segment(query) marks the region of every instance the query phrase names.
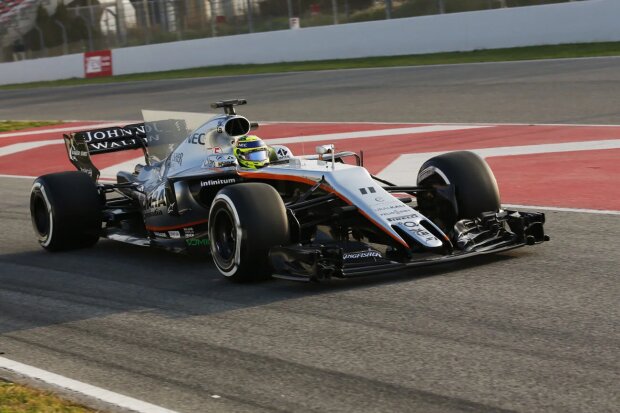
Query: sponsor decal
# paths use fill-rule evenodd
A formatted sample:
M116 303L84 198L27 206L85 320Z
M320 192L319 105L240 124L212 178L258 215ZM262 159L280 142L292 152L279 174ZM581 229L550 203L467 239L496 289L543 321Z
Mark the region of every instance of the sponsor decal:
M381 203L385 201L386 200L382 197L376 197L375 200L376 202Z
M411 208L404 204L403 203L399 201L393 203L381 206L375 207L374 210L378 212L382 211L398 209L409 209Z
M209 239L189 238L185 240L187 246L194 247L207 247L211 244L210 243Z
M99 140L115 139L120 138L130 138L139 136L143 137L146 133L146 126L144 124L128 127L119 127L92 131L88 131L82 132L85 138L86 142L91 142Z
M432 175L434 172L435 168L431 166L426 168L418 174L418 182L420 182Z
M77 161L79 160L75 157L88 157L89 155L88 150L87 152L88 147L82 142L76 142L73 138L70 142L69 158L73 161Z
M180 166L182 166L183 159L184 153L173 153L171 156L171 162L177 163Z
M372 187L363 188L359 188L360 193L363 195L371 194L376 193L376 189L375 188L371 186Z
M185 237L190 238L194 237L195 235L194 228L192 227L188 227L183 229Z
M97 151L115 149L122 148L135 145L137 143L135 139L127 140L109 142L95 142L89 143L90 148Z
M416 234L427 241L433 241L437 239L432 235L432 234L422 227L419 223L412 221L407 221L402 223L407 230Z
M196 144L205 145L205 140L206 134L204 133L194 133L187 138L187 142L192 144Z
M221 179L214 179L206 181L201 181L200 185L201 187L205 187L230 184L237 182L237 178L223 178Z
M84 53L84 73L86 78L109 76L113 75L112 64L112 55L110 50L103 50Z
M147 209L152 209L161 207L167 205L166 198L165 187L162 185L149 194L146 198L146 202L145 207Z
M414 214L410 214L412 215L407 215L395 217L387 218L387 221L392 222L407 220L409 220L413 218L417 218L418 216ZM396 213L398 213L398 211L393 211Z
M85 168L80 168L80 171L85 173L91 177L93 176L93 171L91 169Z
M159 216L163 215L163 212L159 209L149 209L151 210L146 210L143 215L143 216L145 219L150 218L154 216Z
M127 125L123 127L115 127L97 130L79 132L75 135L82 137L85 142L89 144L89 148L96 150L102 150L129 147L141 147L142 143L137 139L141 139L147 145L152 142L159 141L160 137L158 133L164 132L169 122L159 122L162 124L152 123Z
M379 214L380 216L385 217L402 214L411 211L406 211L403 209L391 209L393 210L384 211Z
M204 161L202 165L203 168L214 168L221 167L232 166L236 165L237 161L234 155L228 155L222 154L224 155L210 155L207 160Z
M216 129L217 133L223 133L224 131L224 127L223 127L225 123L224 121L221 121L217 124L217 128Z
M380 217L385 217L402 214L414 214L413 209L410 207L400 202L399 203L375 207L373 209Z
M87 146L80 142L79 143L72 139L71 141L70 139L70 152L69 150L70 155L69 156L71 160L78 160L74 157L80 156L81 157L85 157L89 156L89 155L88 151L82 150L76 146L81 146L83 150L84 149L87 149Z
M289 158L289 151L282 147L278 149L277 152L278 159L285 159Z
M167 213L170 214L174 213L175 211L176 206L176 202L172 202L168 207L167 209Z
M399 214L415 214L415 210L409 206L404 204L399 201L394 201L392 198L392 201L378 205L372 207L373 210L382 217L387 216Z
M434 166L429 166L419 173L417 178L417 182L419 183L431 176L431 175L436 174L440 176L445 183L449 185L450 183L449 179L448 178L443 171L442 171L438 168Z
M181 238L181 235L179 231L168 231L170 238L177 239Z
M211 151L216 154L221 153L222 153L222 148L220 147L209 147L211 148L207 148L207 150Z
M168 234L164 232L153 232L154 235L158 237L165 238L169 237L168 236Z
M128 149L139 148L143 145L139 143L138 139L142 139L143 142L148 146L149 142L158 141L160 136L151 136L147 138L137 138L127 139L116 141L104 141L88 142L89 149L96 152L105 151L116 149L122 149L126 148Z
M373 250L368 250L366 251L361 251L346 253L343 254L343 260L354 260L368 258L383 258L381 254L377 251Z
M177 130L182 127L184 127L184 123L182 120L183 126L176 120L161 120L163 121L151 122L145 122L143 125L137 124L134 126L138 131L142 126L143 133L152 132L163 132L170 128L172 124L172 128Z

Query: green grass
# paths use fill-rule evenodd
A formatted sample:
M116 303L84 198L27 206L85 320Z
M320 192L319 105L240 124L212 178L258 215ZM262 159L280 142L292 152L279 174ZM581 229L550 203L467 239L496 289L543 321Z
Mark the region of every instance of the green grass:
M574 44L526 47L486 50L479 50L468 52L457 52L415 55L317 61L265 64L230 65L171 71L125 75L103 78L81 79L73 79L0 86L0 90L11 89L63 86L120 82L203 77L308 71L360 68L446 64L547 59L605 56L615 56L620 55L620 42L608 42L604 43Z
M48 392L43 392L12 383L0 380L0 413L93 413L96 411L63 400L55 396Z
M0 121L0 132L10 131L14 131L18 130L23 129L59 124L61 122L53 121Z

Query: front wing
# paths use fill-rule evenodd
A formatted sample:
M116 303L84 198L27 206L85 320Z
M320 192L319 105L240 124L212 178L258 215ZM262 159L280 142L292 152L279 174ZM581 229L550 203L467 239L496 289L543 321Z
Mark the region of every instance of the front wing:
M288 279L306 281L315 281L332 278L349 278L397 271L409 268L451 262L475 256L500 252L548 241L549 237L545 235L543 228L545 217L543 213L508 211L504 210L499 213L484 214L477 220L459 220L452 233L452 248L430 252L406 252L389 249L381 252L370 245L360 242L337 242L321 245L303 245L281 246L272 248L269 255L274 271L274 277Z

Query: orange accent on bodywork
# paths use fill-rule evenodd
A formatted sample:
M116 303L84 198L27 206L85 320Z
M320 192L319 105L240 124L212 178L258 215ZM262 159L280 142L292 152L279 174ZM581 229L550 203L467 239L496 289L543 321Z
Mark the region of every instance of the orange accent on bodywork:
M272 174L261 172L251 173L253 172L239 172L239 176L250 179L262 179L284 181L293 181L307 184L312 186L319 182L307 178L291 175ZM357 210L367 219L373 223L384 232L400 244L407 248L411 248L405 241L388 231L380 224L363 211L359 209ZM342 200L349 205L353 205L352 202L341 194L337 192L329 185L321 184L320 188L337 196Z
M155 227L157 226L146 226L146 229L152 231L162 231L180 229L202 224L208 222L208 218L203 220L186 223L180 226L179 225L165 226Z

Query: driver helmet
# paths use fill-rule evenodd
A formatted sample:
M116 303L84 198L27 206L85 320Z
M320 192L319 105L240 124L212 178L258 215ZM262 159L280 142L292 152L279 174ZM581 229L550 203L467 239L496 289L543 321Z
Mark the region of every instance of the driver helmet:
M234 145L233 152L238 161L239 165L243 167L255 169L261 168L267 166L269 163L269 148L259 137L252 135L244 135L237 139L236 143Z

